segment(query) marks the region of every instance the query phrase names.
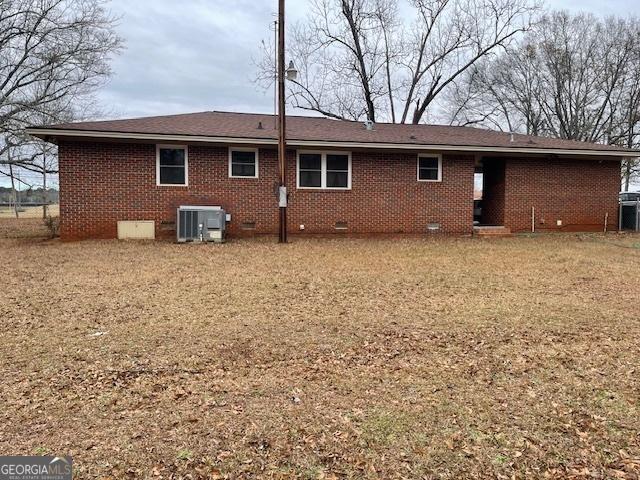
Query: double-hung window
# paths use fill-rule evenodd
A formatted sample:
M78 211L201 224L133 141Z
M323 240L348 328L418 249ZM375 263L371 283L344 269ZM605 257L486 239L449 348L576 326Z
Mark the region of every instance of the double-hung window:
M186 146L157 145L156 150L156 182L158 186L188 186L188 154Z
M421 155L418 156L418 164L417 177L418 181L433 182L438 182L442 180L442 159L441 155Z
M248 149L240 148L238 149L229 149L229 177L248 178L258 178L258 149Z
M297 187L301 189L341 189L343 190L351 188L351 157L350 153L344 152L309 152L299 151L297 161Z

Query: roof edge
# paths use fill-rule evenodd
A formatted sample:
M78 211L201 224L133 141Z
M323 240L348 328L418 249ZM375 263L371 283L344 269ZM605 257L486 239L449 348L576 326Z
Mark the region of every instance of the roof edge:
M286 143L291 146L304 147L361 148L416 150L462 151L496 153L529 153L567 155L622 157L640 157L640 151L625 150L573 149L526 147L514 147L432 144L394 143L321 141L289 139ZM103 139L141 140L171 142L214 143L268 145L278 145L278 140L269 138L227 137L180 134L129 133L92 130L61 129L41 127L32 127L25 130L28 134L43 139L47 137L75 137Z

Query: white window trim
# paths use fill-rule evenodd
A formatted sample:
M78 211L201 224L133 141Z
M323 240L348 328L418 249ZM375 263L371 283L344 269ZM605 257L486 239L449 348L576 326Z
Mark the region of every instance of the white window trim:
M442 182L442 154L436 154L422 153L417 155L417 181L422 182ZM437 179L433 180L427 179L420 179L420 158L438 158L438 175Z
M259 178L259 149L255 148L248 148L235 147L229 148L228 161L228 174L229 178L234 178L255 179ZM236 176L232 175L232 151L245 152L255 152L255 176Z
M303 190L331 190L344 191L351 190L352 184L352 156L350 151L335 151L313 150L298 150L296 157L296 188ZM317 154L321 155L321 187L310 187L300 186L300 154ZM348 166L347 187L326 187L327 165L327 156L332 154L339 155L346 155L348 158Z
M188 145L179 145L157 144L156 147L156 186L177 187L188 187ZM160 183L160 149L183 149L185 153L185 183L181 184L164 184Z

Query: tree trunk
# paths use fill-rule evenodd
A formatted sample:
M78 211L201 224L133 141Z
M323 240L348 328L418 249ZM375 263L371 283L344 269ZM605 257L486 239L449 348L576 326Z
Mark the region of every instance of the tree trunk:
M10 160L9 162L9 168L11 183L13 202L15 216L17 220L19 218L18 205L18 201L17 192L15 186L15 180L13 172L13 166Z
M375 107L372 96L371 88L364 56L359 36L360 32L355 20L353 9L346 0L342 0L342 12L349 26L354 45L356 59L358 66L355 71L359 74L361 84L363 89L364 101L365 99L368 120L375 122Z
M631 160L627 159L625 162L623 177L624 181L624 190L622 191L629 191L631 172Z
M45 148L43 145L43 219L46 219L48 214L48 202L47 181L47 166L46 159Z

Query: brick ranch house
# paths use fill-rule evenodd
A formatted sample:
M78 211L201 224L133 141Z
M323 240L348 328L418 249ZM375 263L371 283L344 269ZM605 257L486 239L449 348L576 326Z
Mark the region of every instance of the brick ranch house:
M478 128L423 125L376 124L370 129L362 123L321 118L291 116L287 128L288 150L289 232L303 234L351 233L356 234L396 233L419 234L436 231L452 234L471 234L474 230L474 174L482 173L483 195L481 212L475 207L475 224L503 226L515 232L531 230L534 208L536 230L603 231L606 216L609 230L617 228L621 157L636 156L637 152L610 146L497 132ZM277 170L277 133L272 115L215 112L197 113L122 120L74 123L28 129L28 133L59 146L61 239L116 238L119 220L154 220L157 236L175 236L176 208L181 205L220 205L230 214L229 236L277 233L278 209L276 194Z

